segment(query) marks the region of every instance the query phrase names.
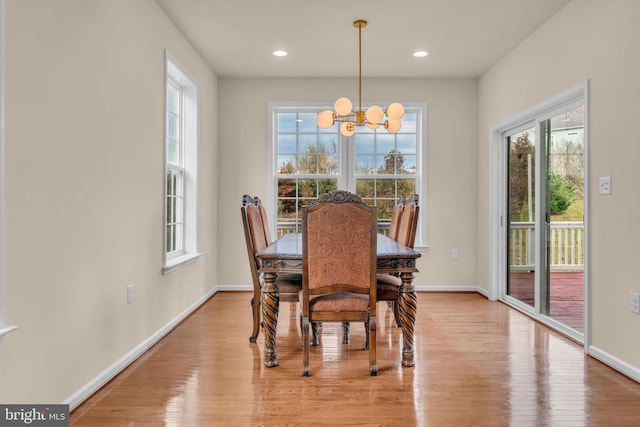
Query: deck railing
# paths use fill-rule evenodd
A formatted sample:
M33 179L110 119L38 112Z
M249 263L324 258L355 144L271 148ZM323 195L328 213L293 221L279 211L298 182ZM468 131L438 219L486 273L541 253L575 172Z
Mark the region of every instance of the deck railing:
M583 222L551 222L549 244L550 265L552 270L584 270L584 226ZM534 222L512 222L510 225L511 229L510 242L510 265L512 270L533 270L535 261Z
M301 225L299 223L291 222L279 222L277 225L277 238L281 238L284 234L300 232ZM383 234L388 235L390 228L390 221L386 221L384 222L378 222L378 232Z

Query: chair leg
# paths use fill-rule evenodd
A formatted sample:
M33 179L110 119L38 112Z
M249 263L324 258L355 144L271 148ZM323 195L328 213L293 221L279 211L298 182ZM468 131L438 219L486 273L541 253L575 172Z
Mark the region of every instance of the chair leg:
M399 307L396 301L391 301L393 302L390 302L393 310L396 327L401 327L399 313Z
M309 355L310 351L309 334L309 317L301 315L302 336L303 342L303 364L302 375L308 378L309 374Z
M255 343L259 334L260 326L260 294L256 295L255 292L253 298L251 299L251 303L253 318L253 330L252 334L249 338L250 343Z
M311 345L314 346L319 346L319 323L317 322L313 322L311 323L312 333L312 338Z
M370 339L369 322L365 322L365 335L366 333L365 345L364 349L367 350L370 348Z
M344 322L342 323L343 329L343 344L349 344L350 342L350 333L349 335L350 323L348 322Z
M376 337L377 321L376 316L370 316L369 320L368 331L370 331L369 357L370 361L370 376L377 376L377 372L376 347Z

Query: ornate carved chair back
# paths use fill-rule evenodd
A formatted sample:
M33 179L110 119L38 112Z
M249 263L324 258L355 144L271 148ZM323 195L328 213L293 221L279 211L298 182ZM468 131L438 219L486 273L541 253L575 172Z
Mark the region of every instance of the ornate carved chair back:
M337 190L323 195L312 205L302 207L302 237L303 275L301 324L303 333L303 376L309 376L309 342L308 335L310 322L335 321L339 322L362 321L367 324L370 338L369 352L370 358L370 375L377 375L375 338L376 322L376 280L377 208L366 204L357 196L346 191Z

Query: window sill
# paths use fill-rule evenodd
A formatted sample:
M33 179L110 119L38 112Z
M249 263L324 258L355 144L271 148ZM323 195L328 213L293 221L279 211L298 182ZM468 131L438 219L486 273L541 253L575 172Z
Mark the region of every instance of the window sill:
M5 335L17 329L19 327L16 325L10 325L12 326L0 327L0 344Z
M162 274L165 275L173 271L191 263L195 262L203 253L196 253L194 254L187 254L168 260L162 269Z

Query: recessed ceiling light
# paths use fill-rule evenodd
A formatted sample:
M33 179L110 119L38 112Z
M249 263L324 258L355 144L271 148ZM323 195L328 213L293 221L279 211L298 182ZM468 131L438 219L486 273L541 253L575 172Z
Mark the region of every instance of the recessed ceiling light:
M288 55L288 52L283 50L277 50L272 52L273 55L279 57L284 57Z
M423 58L429 55L429 53L425 51L417 51L413 53L413 56L417 58Z

